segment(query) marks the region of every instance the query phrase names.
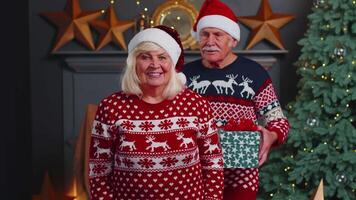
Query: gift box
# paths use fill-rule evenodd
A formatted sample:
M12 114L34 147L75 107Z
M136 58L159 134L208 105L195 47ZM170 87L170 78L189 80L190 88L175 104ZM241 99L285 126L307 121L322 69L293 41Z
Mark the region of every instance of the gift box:
M258 157L260 141L260 133L261 132L257 131L257 126L250 120L241 119L238 124L235 120L229 120L225 126L219 129L220 142L222 146L224 162L224 168L258 168Z

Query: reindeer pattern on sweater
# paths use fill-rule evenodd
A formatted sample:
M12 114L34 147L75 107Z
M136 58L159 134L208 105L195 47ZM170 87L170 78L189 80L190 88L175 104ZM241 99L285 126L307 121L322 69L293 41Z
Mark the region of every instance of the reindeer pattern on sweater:
M222 69L204 67L201 59L189 63L184 66L183 72L187 78L187 86L194 91L208 99L212 107L214 117L219 128L231 118L237 120L242 118L249 119L255 122L259 121L268 130L276 132L278 136L278 141L276 145L283 143L287 136L289 128L289 122L283 114L282 110L270 77L265 69L259 64L251 60L239 55L235 61ZM224 169L225 179L225 187L237 187L253 191L257 191L258 187L258 169Z

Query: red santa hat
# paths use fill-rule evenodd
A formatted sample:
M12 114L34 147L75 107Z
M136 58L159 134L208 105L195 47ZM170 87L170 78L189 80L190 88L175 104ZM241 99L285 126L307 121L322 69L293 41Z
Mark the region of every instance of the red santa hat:
M186 83L186 79L185 75L181 72L183 68L184 62L184 55L183 46L180 39L179 33L175 30L166 26L160 25L152 28L148 28L141 31L134 36L131 40L128 45L128 52L131 53L133 49L135 49L140 43L145 42L153 42L161 47L167 52L171 59L175 67L175 69L178 73L178 77L184 85Z
M200 10L199 14L193 27L193 33L199 40L199 32L204 28L209 27L218 28L228 33L234 38L239 41L240 39L240 29L238 24L238 20L234 13L227 5L223 3L219 0L206 0L203 4Z

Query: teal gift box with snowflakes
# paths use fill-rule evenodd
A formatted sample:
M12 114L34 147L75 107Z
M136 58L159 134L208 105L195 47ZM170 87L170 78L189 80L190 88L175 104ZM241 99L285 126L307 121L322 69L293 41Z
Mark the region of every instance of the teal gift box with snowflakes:
M224 168L258 168L258 157L260 141L261 137L256 125L252 121L243 119L238 123L234 121L230 120L223 128L219 129L220 142L222 146L224 162Z

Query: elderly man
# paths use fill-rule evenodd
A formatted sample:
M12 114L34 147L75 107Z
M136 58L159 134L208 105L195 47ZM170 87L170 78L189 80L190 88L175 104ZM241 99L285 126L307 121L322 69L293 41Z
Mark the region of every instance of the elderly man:
M236 16L228 6L218 0L207 0L203 4L193 29L196 33L199 41L200 50L202 58L185 65L183 71L187 78L187 83L188 87L204 96L209 100L212 107L214 116L218 127L224 125L228 120L233 119L238 120L243 118L252 120L256 123L258 119L264 123L257 127L261 133L261 140L259 154L259 167L266 161L271 147L281 144L285 141L289 128L289 123L283 113L270 77L265 69L259 64L251 60L240 55L233 54L233 49L238 43L240 39L240 31ZM224 200L230 200L234 199L245 200L256 199L259 183L258 179L259 173L258 168L230 168L224 170L224 180L225 184L224 193Z

